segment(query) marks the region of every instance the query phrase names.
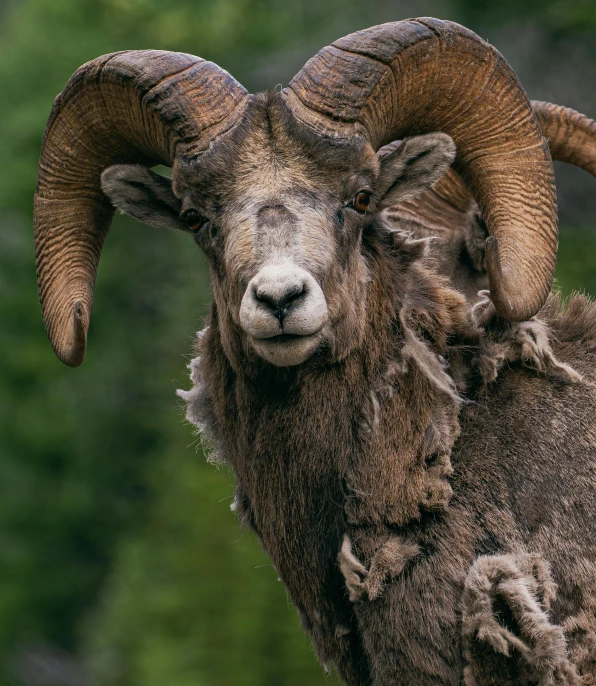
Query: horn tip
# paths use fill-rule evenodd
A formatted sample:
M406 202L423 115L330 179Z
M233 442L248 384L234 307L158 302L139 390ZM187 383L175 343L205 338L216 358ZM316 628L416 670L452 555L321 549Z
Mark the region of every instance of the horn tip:
M515 275L502 268L499 250L499 242L497 236L490 236L485 240L486 259L490 290L490 297L497 311L501 316L510 321L525 321L531 319L542 307L550 290L550 287L543 296L529 300L525 295L534 289L524 288Z
M89 320L89 310L86 303L79 300L74 302L72 309L72 339L63 345L58 344L54 344L54 349L58 358L66 365L73 368L81 365L85 358L86 346L87 332Z

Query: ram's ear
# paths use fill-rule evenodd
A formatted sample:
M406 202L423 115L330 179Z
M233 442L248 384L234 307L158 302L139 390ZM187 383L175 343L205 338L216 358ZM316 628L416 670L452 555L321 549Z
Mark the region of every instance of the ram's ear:
M442 176L452 163L455 157L456 147L450 136L442 133L434 133L426 135L414 137L390 144L377 152L381 165L381 170L377 184L378 209L383 209L418 195L430 187Z
M105 169L101 177L101 186L103 191L115 207L123 213L130 215L149 225L162 228L174 228L188 231L187 225L180 220L181 202L173 193L171 179L160 175L141 165L114 165Z

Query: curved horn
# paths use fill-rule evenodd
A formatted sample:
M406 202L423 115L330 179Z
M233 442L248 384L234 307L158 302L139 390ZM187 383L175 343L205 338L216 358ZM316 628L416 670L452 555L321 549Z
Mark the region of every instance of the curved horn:
M175 156L193 157L208 147L210 141L233 126L242 115L248 93L229 74L212 63L191 55L161 51L128 51L102 56L82 66L69 80L64 90L56 99L47 124L42 145L34 207L34 230L39 293L46 332L59 359L70 366L79 366L84 357L97 268L103 243L115 212L100 187L100 175L111 164L138 162L151 166L159 163L171 165Z
M454 23L425 18L381 25L348 36L321 50L296 76L285 93L286 101L297 119L322 134L338 138L365 137L375 149L398 138L440 130L452 136L458 148L457 164L480 205L490 233L486 248L492 299L499 313L512 320L526 320L540 309L551 288L557 249L557 222L554 177L550 155L526 96L515 75L499 53L472 32Z
M596 122L570 108L539 101L531 101L532 108L540 124L543 134L547 139L553 160L575 165L596 177ZM456 210L465 213L470 210L474 202L473 197L457 172L451 167L432 187L416 198L401 203L399 207L408 207L412 215L417 215L431 225L436 218L445 212L445 206L436 202L443 201ZM389 151L398 141L382 149Z

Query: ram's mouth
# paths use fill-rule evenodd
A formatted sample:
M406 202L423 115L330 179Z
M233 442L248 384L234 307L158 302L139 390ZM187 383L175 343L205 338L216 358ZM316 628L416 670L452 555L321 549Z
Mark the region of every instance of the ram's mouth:
M263 338L251 338L252 347L258 355L270 363L280 367L293 366L300 364L310 357L319 346L322 338L321 330L308 334L303 335L282 333L271 337Z
M254 339L260 342L273 343L280 343L291 342L309 338L316 335L320 332L318 331L310 334L300 335L302 334L288 334L284 333L269 337L265 338Z

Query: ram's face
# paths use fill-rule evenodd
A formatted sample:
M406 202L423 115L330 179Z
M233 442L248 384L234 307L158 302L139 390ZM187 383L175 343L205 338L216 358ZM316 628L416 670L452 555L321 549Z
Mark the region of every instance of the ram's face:
M379 167L378 161L371 148L328 150L334 161L333 167L307 153L302 145L282 131L273 133L259 127L250 131L231 156L225 155L228 164L222 165L222 158L198 166L194 172L187 168L176 191L183 196L182 218L198 218L195 240L206 253L212 269L215 295L220 312L226 312L245 338L248 345L257 355L277 366L298 365L320 350L337 358L357 341L362 321L368 271L361 249L362 233L371 218L368 209ZM208 188L218 188L218 193L210 193Z
M403 154L395 153L381 160L364 140L339 143L323 139L289 124L279 109L264 102L244 129L216 145L198 160L176 162L173 172L173 198L166 202L176 211L174 226L191 232L209 260L223 338L229 341L241 336L246 350L279 367L299 365L315 355L336 361L360 343L365 325L369 271L363 248L363 235L372 221L375 211L383 208L397 186L408 188L412 178L403 176ZM130 172L118 178L117 167L111 178L104 178L104 189L118 207L155 225L157 219L140 215L138 202L131 203ZM419 160L435 154L436 141L410 152L409 158ZM155 209L157 201L164 203L152 177L146 185L153 197L144 201ZM442 156L441 174L451 161L453 144L447 137L438 138L450 151ZM123 181L127 184L127 206L113 189ZM428 187L428 173L420 187ZM137 191L144 185L136 178Z

